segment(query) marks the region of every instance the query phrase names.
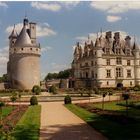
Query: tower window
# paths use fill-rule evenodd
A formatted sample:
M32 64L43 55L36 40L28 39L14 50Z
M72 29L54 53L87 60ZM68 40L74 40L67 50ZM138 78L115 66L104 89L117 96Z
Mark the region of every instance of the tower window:
M16 48L14 48L14 51L16 51Z
M29 49L32 50L32 48Z
M23 48L20 49L23 50Z
M132 86L132 81L130 81L130 86Z

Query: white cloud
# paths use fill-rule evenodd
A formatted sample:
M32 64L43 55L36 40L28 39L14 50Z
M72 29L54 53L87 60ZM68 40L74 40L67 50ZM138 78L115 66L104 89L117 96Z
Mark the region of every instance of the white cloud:
M65 6L64 7L69 9L74 7L78 5L80 2L81 1L60 1L59 3L63 5L61 6Z
M53 12L57 12L64 8L69 9L77 6L80 2L81 1L58 1L54 2L31 2L31 6L34 8L38 9L39 10L48 10Z
M0 7L8 8L8 5L4 2L0 2Z
M37 33L37 37L43 37L47 36L56 35L56 32L51 29L49 24L45 23L41 25L37 25L37 30L36 28ZM18 34L19 34L23 26L23 24L21 23L19 23L15 25L15 28ZM7 32L10 36L11 31L12 33L13 27L14 26L8 26L6 29L6 34Z
M52 47L48 46L46 47L42 47L41 50L42 53L49 52L47 51L52 50Z
M65 64L63 64L51 63L52 71L54 72L58 72L62 70L64 70L70 68L70 66Z
M7 67L8 57L9 47L3 47L5 48L0 48L0 75L2 75L6 73L7 73Z
M47 10L55 12L59 11L61 8L61 6L59 4L55 3L41 2L31 2L31 6L34 8L38 9L39 10Z
M122 19L121 16L114 16L108 15L106 18L107 21L110 22L116 22Z
M105 12L115 14L118 13L122 13L126 12L130 10L140 10L140 1L92 1L90 4L91 7L102 11L107 11Z

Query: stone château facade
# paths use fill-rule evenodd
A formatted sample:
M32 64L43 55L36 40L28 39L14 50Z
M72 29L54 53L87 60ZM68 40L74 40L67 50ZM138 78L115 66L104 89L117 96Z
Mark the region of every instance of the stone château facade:
M93 41L89 42L85 42L84 48L83 49L79 43L78 42L74 52L74 59L72 63L72 67L74 80L74 84L75 88L86 87L95 87L97 86L102 88L105 87L121 87L119 86L128 87L133 87L136 85L140 85L140 51L135 41L134 42L134 43L131 42L131 38L130 36L126 36L124 40L121 39L120 34L119 32L114 33L113 37L111 31L110 31L105 33L107 34L103 37L104 36L97 37L95 43L93 43Z
M23 21L23 27L19 35L17 33L15 27L14 28L10 36L9 37L9 60L7 64L7 72L10 84L10 88L18 89L22 89L22 90L26 89L30 90L35 85L40 85L40 57L41 53L40 46L41 45L37 44L36 37L36 23L30 22L30 24L27 18L27 16Z

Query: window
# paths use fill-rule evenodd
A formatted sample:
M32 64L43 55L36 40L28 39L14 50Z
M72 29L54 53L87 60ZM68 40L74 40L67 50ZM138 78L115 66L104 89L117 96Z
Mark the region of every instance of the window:
M110 59L106 59L106 65L110 65Z
M91 61L91 66L93 66L93 61Z
M127 70L127 77L131 77L131 70Z
M132 81L130 81L130 86L132 86Z
M116 54L121 54L121 49L120 48L116 48Z
M110 48L106 48L106 54L110 54Z
M20 49L23 50L23 48Z
M107 85L109 85L109 82L107 80Z
M121 69L123 68L116 68L116 77L122 77L123 70Z
M80 71L80 78L82 78L82 73Z
M130 66L131 65L131 61L129 60L127 60L127 66Z
M96 50L95 52L95 57L96 55Z
M97 63L95 60L95 65L96 67Z
M29 49L32 50L32 48Z
M106 70L107 76L107 78L111 77L111 70Z
M94 78L94 71L92 71L92 78Z
M116 60L116 64L120 65L121 63L122 65L122 61L121 57L117 57Z
M85 66L88 66L88 63L86 61Z
M130 49L127 49L126 52L127 55L130 55Z

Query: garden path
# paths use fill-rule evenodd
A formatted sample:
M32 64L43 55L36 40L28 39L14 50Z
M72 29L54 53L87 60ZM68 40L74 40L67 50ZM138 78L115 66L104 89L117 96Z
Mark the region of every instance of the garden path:
M107 138L100 133L96 131L96 130L92 128L81 119L64 107L63 102L43 102L45 103L40 103L42 107L41 114L41 121L40 136L40 140L107 140Z

